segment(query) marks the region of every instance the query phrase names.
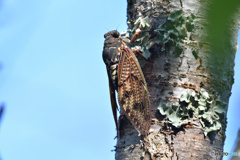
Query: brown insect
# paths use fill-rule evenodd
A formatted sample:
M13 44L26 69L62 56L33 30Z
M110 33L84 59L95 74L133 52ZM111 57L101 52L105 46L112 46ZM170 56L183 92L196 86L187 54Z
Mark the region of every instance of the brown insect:
M117 107L115 91L117 91L118 95L118 102L120 106L121 110L134 126L138 132L142 135L146 135L150 129L151 121L150 111L151 111L149 98L149 94L147 89L147 85L142 71L138 61L134 53L124 42L128 42L130 41L121 37L118 31L114 30L109 32L104 35L105 39L103 53L103 59L106 65L109 81L110 94L113 114L116 126L118 129L117 116Z

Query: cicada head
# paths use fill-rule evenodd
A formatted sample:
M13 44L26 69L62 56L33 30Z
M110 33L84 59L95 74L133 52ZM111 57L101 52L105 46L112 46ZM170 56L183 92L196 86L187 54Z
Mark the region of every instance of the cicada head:
M106 37L111 36L115 38L119 38L120 35L118 31L116 30L112 30L114 31L109 31L108 33L104 34L104 38L108 38Z

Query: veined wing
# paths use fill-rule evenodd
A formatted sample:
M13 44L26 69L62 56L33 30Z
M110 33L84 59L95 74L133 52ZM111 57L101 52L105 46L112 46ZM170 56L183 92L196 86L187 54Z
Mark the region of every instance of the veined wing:
M140 66L138 61L136 57L132 51L123 43L123 46L120 48L121 54L120 60L118 66L118 99L120 107L123 112L131 122L141 135L145 135L148 133L151 123L150 108L149 93L148 95L147 85Z

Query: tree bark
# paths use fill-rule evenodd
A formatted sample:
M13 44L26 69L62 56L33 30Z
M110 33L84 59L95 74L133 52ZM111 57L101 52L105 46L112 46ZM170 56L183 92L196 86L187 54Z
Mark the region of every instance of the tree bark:
M227 19L227 27L220 29L221 40L216 36L209 36L213 32L211 21L206 20L211 18L209 11L214 4L203 0L128 0L127 14L129 30L132 34L137 28L143 30L145 26L150 26L151 32L140 37L137 45L141 47L144 55L148 60L138 57L146 79L150 96L152 121L150 133L141 140L137 132L128 120L124 117L119 120L120 125L119 129L122 135L117 141L115 158L118 160L145 159L143 160L198 159L221 159L222 157L226 125L226 116L231 89L233 82L234 68L234 61L237 43L237 32L239 28L238 22L239 16L236 14L231 16L231 19ZM143 42L143 37L148 37L147 42ZM142 23L138 24L137 21L145 19Z

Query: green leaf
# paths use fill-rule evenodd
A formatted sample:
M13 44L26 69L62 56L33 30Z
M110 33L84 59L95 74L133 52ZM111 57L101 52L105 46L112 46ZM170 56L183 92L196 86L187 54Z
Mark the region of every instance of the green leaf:
M193 14L192 14L186 18L191 22L195 21L196 20L196 16Z
M162 115L166 115L167 114L166 110L167 112L168 108L166 104L160 103L158 107L158 109Z
M176 46L180 48L183 48L184 46L184 44L180 42L176 42Z
M205 127L205 124L201 118L200 120L199 120L203 127Z
M199 107L201 106L205 108L203 109L206 109L206 106L207 104L205 100L201 98L198 103Z
M186 28L188 32L192 32L194 28L194 25L189 22L186 23Z
M140 17L135 21L134 26L135 27L139 24L142 18L143 17Z
M151 54L148 49L146 49L143 51L143 55L147 60L149 58Z
M190 94L186 92L185 92L181 95L180 100L180 102L183 102L184 101L188 103L191 101L189 101L190 97Z
M192 92L191 95L193 97L197 96L196 95L196 92Z
M144 29L145 25L147 25L148 16L146 16L146 17L141 19L140 22L140 23Z
M214 106L213 107L213 111L217 113L226 113L226 106L224 105L216 105Z
M165 47L163 47L165 46L161 47L161 51L165 51Z
M174 112L174 113L168 116L168 119L171 121L172 125L178 128L182 127L181 126L181 117L177 116L176 112Z
M147 36L144 36L142 39L142 44L145 44L149 41Z
M200 93L203 98L206 99L210 98L208 92L207 92L203 89L201 89Z
M175 111L177 111L179 107L179 105L172 105L172 109Z
M205 107L203 106L199 106L199 108L198 106L199 110L204 111L205 109Z
M183 25L178 26L176 27L177 33L177 35L183 37L181 38L187 37L187 34Z
M206 112L204 114L199 117L202 117L203 118L211 124L213 124L213 122L211 114L212 113Z
M186 107L187 110L191 110L194 111L195 109L195 107L193 107L192 103L188 103L190 104Z
M182 10L177 10L179 11L175 11L170 14L168 18L168 20L172 21L173 22L179 19L183 14Z
M218 122L216 122L212 125L214 126L209 127L206 127L204 131L204 135L207 136L208 133L212 131L217 131L221 129L221 124Z
M148 16L147 16L144 18L140 17L135 21L134 26L138 28L139 28L139 25L141 25L141 28L150 27L150 24L147 23L148 19Z

